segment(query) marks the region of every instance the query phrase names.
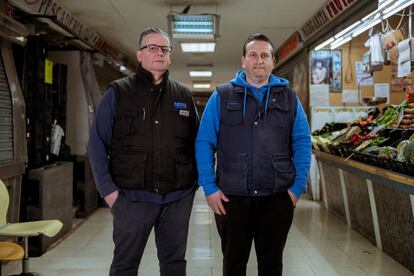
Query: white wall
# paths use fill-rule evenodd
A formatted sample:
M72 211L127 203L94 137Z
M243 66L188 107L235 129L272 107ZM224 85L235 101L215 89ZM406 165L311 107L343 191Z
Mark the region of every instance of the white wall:
M88 110L87 102L84 88L81 76L80 63L80 51L55 51L49 53L47 57L55 63L61 63L68 66L67 87L67 117L65 139L66 143L70 146L72 154L79 155L85 155L87 152L87 144L89 139Z

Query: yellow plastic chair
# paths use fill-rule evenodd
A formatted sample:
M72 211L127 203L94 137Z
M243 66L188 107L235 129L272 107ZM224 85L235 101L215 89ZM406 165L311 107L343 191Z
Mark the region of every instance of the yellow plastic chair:
M49 237L53 237L59 232L63 225L59 220L42 220L26 222L14 223L7 223L6 218L9 205L9 196L7 188L2 180L0 180L0 236L9 236L22 237L24 240L24 257L22 261L22 275L33 275L29 271L28 240L29 237L36 236L43 234Z
M22 260L24 256L24 249L19 245L13 242L4 241L0 241L0 266L2 261L15 261ZM0 267L0 276L2 275L2 268Z

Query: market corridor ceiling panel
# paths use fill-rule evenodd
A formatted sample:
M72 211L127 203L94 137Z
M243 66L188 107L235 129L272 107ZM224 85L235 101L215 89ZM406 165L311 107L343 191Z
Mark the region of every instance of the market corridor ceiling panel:
M196 0L192 1L170 0L71 0L59 1L64 6L83 22L94 29L131 59L135 61L135 53L137 46L139 33L147 27L154 26L167 30L167 15L171 10L182 11L187 5L192 4L188 14L212 13L220 15L221 19L220 38L216 39L216 49L215 53L200 54L183 53L180 48L179 39L174 40L172 44L173 48L171 72L173 77L190 86L193 80L188 75L187 64L200 64L204 63L213 64L212 88L218 83L230 80L240 67L240 60L242 53L242 46L246 38L251 34L261 32L269 36L277 48L295 31L299 29L327 0L259 0L255 1L247 0Z

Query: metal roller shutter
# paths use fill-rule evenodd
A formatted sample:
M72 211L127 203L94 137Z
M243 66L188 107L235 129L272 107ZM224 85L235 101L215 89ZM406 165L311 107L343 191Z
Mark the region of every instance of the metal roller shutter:
M5 72L2 55L0 53L0 164L4 164L13 161L14 157L13 140L13 114L11 94L8 81Z

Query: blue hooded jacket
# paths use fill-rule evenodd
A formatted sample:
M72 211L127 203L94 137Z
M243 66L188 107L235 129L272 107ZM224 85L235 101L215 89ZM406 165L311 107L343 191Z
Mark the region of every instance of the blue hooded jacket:
M218 191L217 180L215 169L215 153L217 149L217 140L220 127L220 102L218 91L214 91L209 100L205 108L201 121L196 141L196 157L199 174L199 184L203 189L206 197ZM298 199L307 187L307 181L311 158L311 144L310 131L305 112L298 98L296 96L296 113L293 123L291 136L292 136L293 163L296 172L294 181L290 189ZM270 88L274 86L286 86L289 84L287 80L282 78L271 75L268 83L258 89L246 82L246 75L244 71L239 71L231 82L231 84L244 87L246 96L248 88L255 95L260 102L266 100L265 110L267 110L267 105ZM243 115L245 112L245 103L243 109Z

